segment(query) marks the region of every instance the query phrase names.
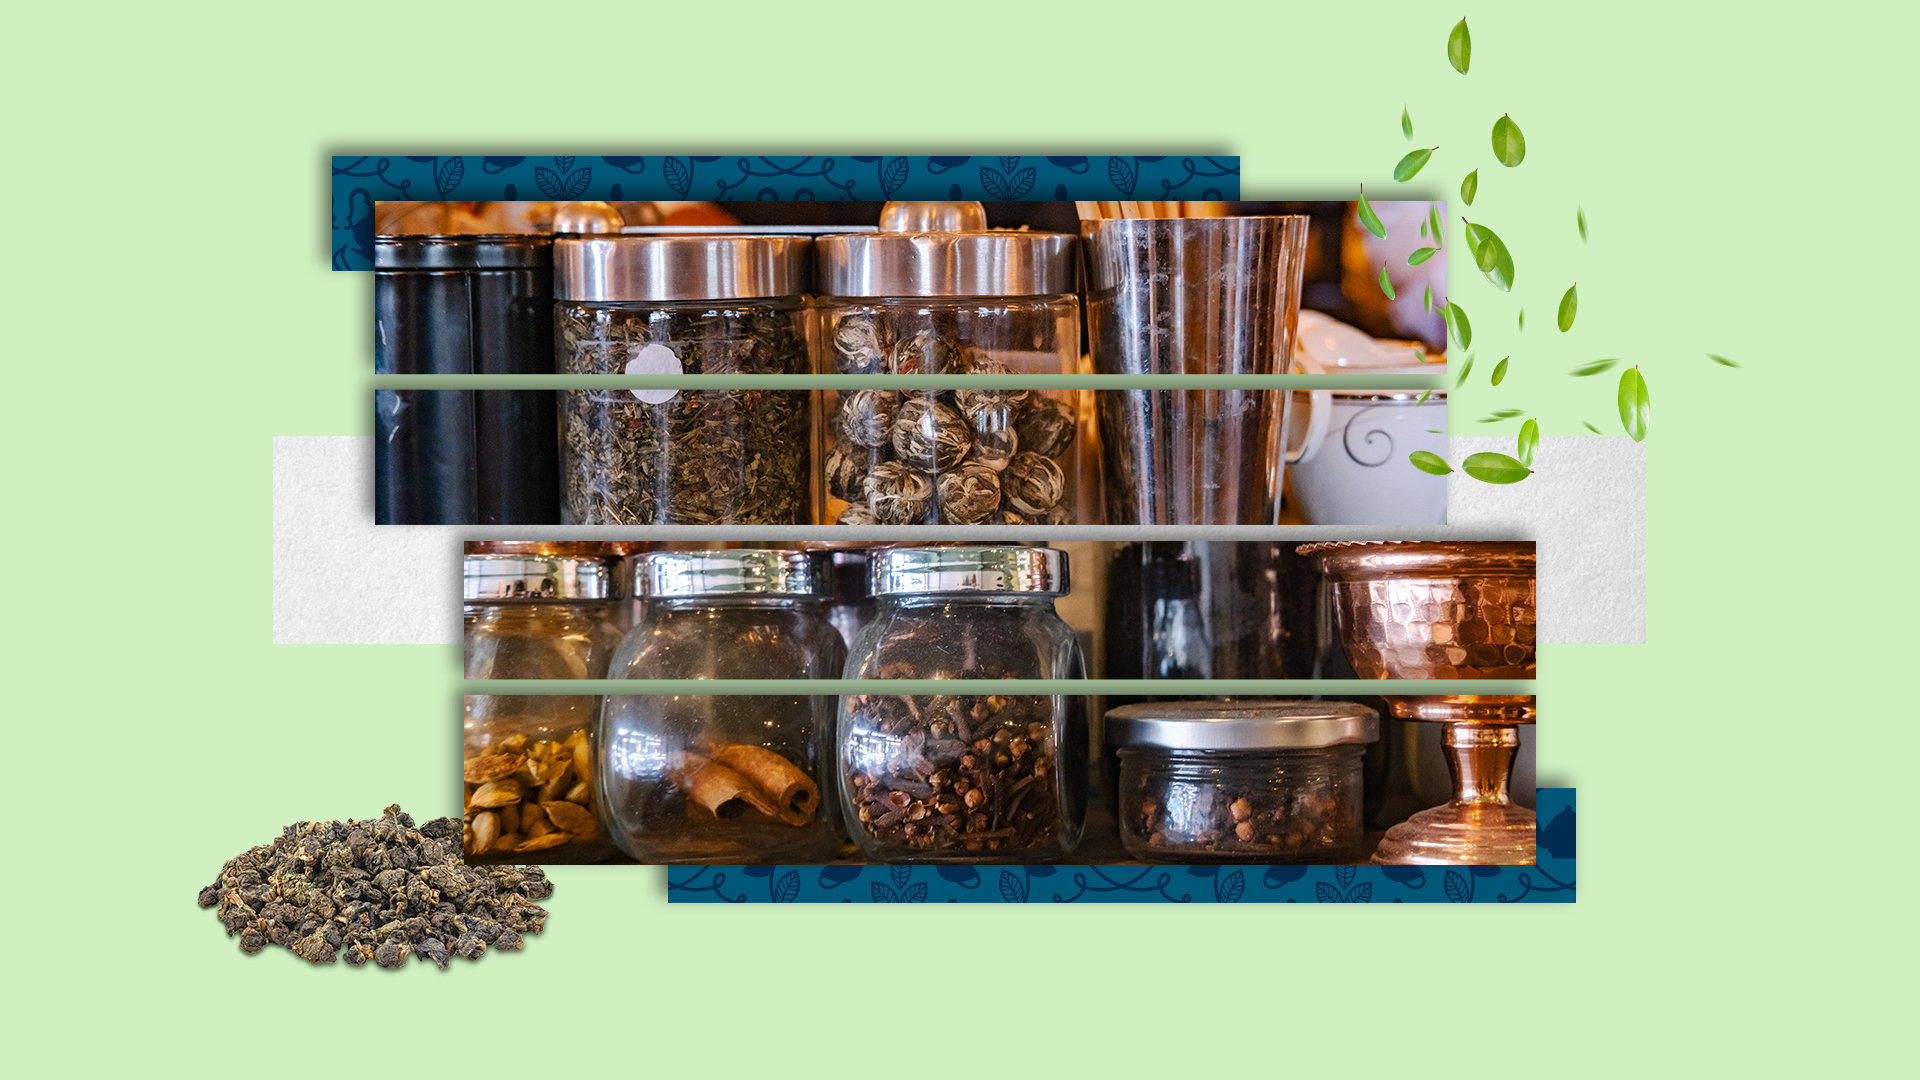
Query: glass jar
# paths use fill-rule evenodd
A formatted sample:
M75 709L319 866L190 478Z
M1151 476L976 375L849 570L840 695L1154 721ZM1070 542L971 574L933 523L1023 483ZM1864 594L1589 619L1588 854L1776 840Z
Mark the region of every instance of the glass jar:
M593 731L601 699L592 695L469 695L465 700L463 765L465 834L464 849L470 861L594 862L615 855L599 824L593 785ZM465 677L469 679L603 679L618 636L607 615L615 593L619 559L605 556L469 555L464 564L464 597L475 618L466 635Z
M681 237L623 236L556 240L556 370L563 374L807 374L813 371L803 305L809 241L786 237ZM600 389L559 391L563 522L570 524L806 524L810 519L812 392L803 390L729 389Z
M986 230L978 203L889 204L878 233L829 236L817 240L822 297L818 300L824 364L834 373L868 375L1074 374L1078 369L1080 328L1073 276L1074 237L1062 234ZM1081 519L1076 506L1082 391L987 386L944 390L868 389L822 392L817 458L819 521L846 524L1059 524ZM935 217L911 217L900 208L943 207Z
M1378 739L1378 716L1373 710L1353 703L1294 700L1154 702L1124 706L1105 713L1105 738L1120 754L1117 817L1124 847L1133 857L1150 862L1345 862L1360 857L1364 838L1362 761L1366 744Z
M1081 679L1084 665L1076 636L1055 611L1053 599L1068 592L1067 559L1062 552L1037 548L980 546L875 550L871 555L871 590L880 603L877 615L855 640L845 673L848 679L953 679L955 693L928 696L850 695L842 699L837 726L843 807L853 839L867 857L880 860L1041 861L1063 857L1079 843L1086 811L1087 720L1080 695L1005 695L970 680Z
M609 696L600 721L602 796L615 843L642 862L818 862L832 857L842 844L837 809L830 795L833 696L682 694ZM745 548L720 551L654 553L640 562L636 576L647 599L644 615L615 655L611 677L631 679L830 679L839 677L846 655L843 640L824 615L820 587L807 554L796 551Z

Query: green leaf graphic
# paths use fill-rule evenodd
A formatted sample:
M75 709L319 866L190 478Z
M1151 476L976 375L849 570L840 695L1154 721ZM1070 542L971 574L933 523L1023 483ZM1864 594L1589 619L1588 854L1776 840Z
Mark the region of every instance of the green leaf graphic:
M1409 113L1404 106L1401 121L1404 138L1412 139L1413 129Z
M1358 202L1358 216L1361 223L1366 229L1378 238L1386 239L1386 230L1373 210L1362 189Z
M1618 390L1618 406L1623 426L1627 434L1638 443L1647 437L1650 418L1650 399L1646 383L1638 368L1634 366L1623 373Z
M1423 405L1428 399L1432 392L1431 387L1423 392L1421 396L1416 402L1416 406Z
M1596 426L1589 422L1583 421L1583 425L1595 434L1604 434Z
M1463 462L1462 469L1473 478L1491 484L1509 484L1521 481L1531 474L1531 470L1521 462L1507 455L1491 452L1482 452L1471 455Z
M1477 190L1477 169L1468 174L1462 181L1460 191L1464 205L1471 206Z
M1530 419L1523 424L1517 440L1517 458L1524 465L1530 467L1533 462L1539 439L1539 428L1536 420Z
M1419 470L1434 475L1446 475L1453 471L1446 461L1439 456L1427 451L1414 451L1409 456L1409 461Z
M1440 429L1423 429L1426 433L1437 434L1445 434L1445 432Z
M1431 228L1431 234L1436 246L1442 245L1444 230L1438 209L1438 204L1430 204L1428 222Z
M1395 181L1404 182L1413 178L1424 166L1438 147L1421 149L1410 152L1402 158L1393 171Z
M1510 116L1504 115L1494 123L1491 138L1492 146L1495 157L1508 167L1516 167L1524 160L1526 149L1524 137L1518 125L1511 120Z
M1426 222L1423 222L1420 227L1419 234L1423 239L1428 237L1428 226Z
M1520 331L1524 331L1524 308L1519 310L1518 319L1518 328Z
M1582 377L1602 373L1608 371L1620 362L1619 358L1609 358L1590 362L1575 368L1569 374L1576 377Z
M1587 242L1587 226L1583 207L1577 207L1577 222L1579 233L1583 243Z
M1430 312L1432 311L1432 295L1430 283L1424 287L1423 294L1423 310Z
M1504 243L1494 231L1482 225L1466 222L1465 229L1468 242L1475 255L1476 265L1494 286L1502 291L1511 291L1515 276L1513 260Z
M1451 30L1448 38L1447 51L1449 61L1456 71L1464 75L1468 73L1470 63L1471 43L1467 22L1464 18Z
M1718 364L1728 367L1735 368L1740 368L1742 365L1724 357L1713 354L1707 354L1709 358Z
M1496 366L1491 377L1491 385L1497 387L1502 383L1508 369L1509 358L1503 358Z
M1568 332L1574 323L1578 308L1577 289L1577 283L1565 293L1558 309L1558 325L1561 332Z
M1431 247L1421 247L1410 254L1407 261L1409 266L1416 266L1422 264L1436 254L1438 249Z
M1477 422L1482 423L1494 423L1518 417L1524 415L1524 410L1508 408L1495 411Z
M1387 298L1391 300L1396 298L1394 290L1389 279L1387 267L1384 262L1379 277L1380 287Z
M1445 319L1461 349L1470 349L1472 336L1471 326L1466 313L1457 304L1448 301L1445 311Z
M1469 354L1464 363L1462 369L1456 381L1456 389L1462 386L1470 374L1473 366L1473 357Z

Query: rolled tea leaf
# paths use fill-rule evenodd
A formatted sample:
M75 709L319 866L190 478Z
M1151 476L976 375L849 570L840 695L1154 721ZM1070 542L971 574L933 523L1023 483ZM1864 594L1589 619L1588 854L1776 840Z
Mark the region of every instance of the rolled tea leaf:
M1408 456L1412 465L1423 472L1434 475L1446 475L1453 471L1446 461L1439 456L1428 451L1414 451Z
M1722 356L1712 354L1707 354L1710 360L1727 367L1736 368L1743 366Z
M1413 129L1408 110L1403 105L1403 112L1401 120L1401 125L1404 137L1408 139L1412 139Z
M1539 439L1539 429L1536 419L1528 419L1523 425L1517 440L1517 458L1524 465L1530 467L1533 462Z
M1496 366L1491 377L1491 385L1498 387L1502 382L1508 369L1509 358L1503 358Z
M1407 261L1409 266L1416 266L1422 264L1436 254L1438 249L1431 247L1423 247L1416 250L1409 255Z
M1650 398L1646 382L1636 366L1623 372L1618 391L1618 405L1623 426L1629 436L1637 442L1643 441L1648 433L1650 417Z
M1359 196L1357 207L1357 213L1360 223L1371 233L1378 238L1386 239L1386 230L1364 194L1363 189Z
M1511 484L1523 480L1533 473L1527 466L1510 456L1493 452L1481 452L1469 456L1462 464L1462 470L1475 479L1491 484Z
M1558 316L1558 325L1561 332L1568 332L1574 323L1578 308L1577 289L1577 284L1568 289L1559 305Z
M1509 115L1504 115L1494 123L1491 136L1492 147L1495 157L1508 167L1516 167L1524 160L1526 149L1524 137L1518 125L1512 121Z
M1461 349L1467 349L1471 347L1472 333L1470 322L1464 310L1454 302L1449 301L1446 306L1445 317L1451 332Z
M1413 178L1424 166L1438 147L1421 149L1410 152L1402 158L1393 171L1395 181L1404 182Z
M1460 191L1464 205L1471 206L1477 191L1477 169L1470 172L1462 181Z
M1390 301L1396 298L1394 290L1389 279L1387 266L1384 262L1379 277L1379 283L1382 291Z
M1471 44L1467 21L1463 18L1450 31L1447 44L1447 54L1450 63L1455 70L1463 75L1467 74L1470 66Z
M1590 362L1573 369L1569 374L1576 377L1582 377L1602 373L1609 370L1620 362L1619 358L1609 358Z

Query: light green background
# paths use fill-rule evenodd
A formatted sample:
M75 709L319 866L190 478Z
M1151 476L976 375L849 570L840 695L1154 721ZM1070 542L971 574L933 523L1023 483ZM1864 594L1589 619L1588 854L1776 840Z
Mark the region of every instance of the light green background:
M1910 9L1827 4L1707 13L1674 3L1397 5L1022 3L930 8L892 4L566 5L34 8L10 16L5 184L9 571L6 1030L17 1073L588 1075L710 1074L715 1062L777 1076L1217 1075L1819 1074L1895 1063L1895 1031L1912 1023L1911 703L1881 689L1909 669L1914 604L1903 574L1876 569L1910 550L1910 398L1911 224ZM1544 648L1542 780L1580 788L1580 902L1572 907L668 908L658 870L557 868L551 927L520 954L396 973L310 966L279 949L248 959L192 901L226 858L300 818L450 811L455 665L445 648L270 646L270 437L367 431L369 280L327 270L326 164L330 152L1210 152L1242 155L1247 197L1389 195L1403 104L1435 158L1407 192L1452 197L1467 166L1481 167L1478 207L1515 252L1520 291L1501 298L1456 259L1455 291L1474 319L1481 375L1511 353L1508 384L1459 394L1454 430L1506 404L1541 412L1548 433L1617 429L1610 379L1567 380L1572 364L1614 354L1644 365L1654 404L1648 480L1649 645ZM1492 164L1486 133L1502 111L1522 124L1530 150L1519 170ZM1444 36L1463 12L1475 31L1472 75L1446 67ZM1572 335L1551 329L1552 306L1575 279L1584 305ZM1574 234L1575 205L1587 207L1591 244Z

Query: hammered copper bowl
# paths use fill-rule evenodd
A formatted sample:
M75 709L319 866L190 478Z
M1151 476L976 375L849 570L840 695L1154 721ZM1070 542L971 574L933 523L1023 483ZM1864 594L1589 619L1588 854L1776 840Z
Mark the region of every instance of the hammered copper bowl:
M1316 556L1333 592L1336 616L1346 653L1357 674L1364 679L1529 679L1535 678L1535 551L1533 542L1425 541L1405 542L1347 541L1302 544L1296 551Z

